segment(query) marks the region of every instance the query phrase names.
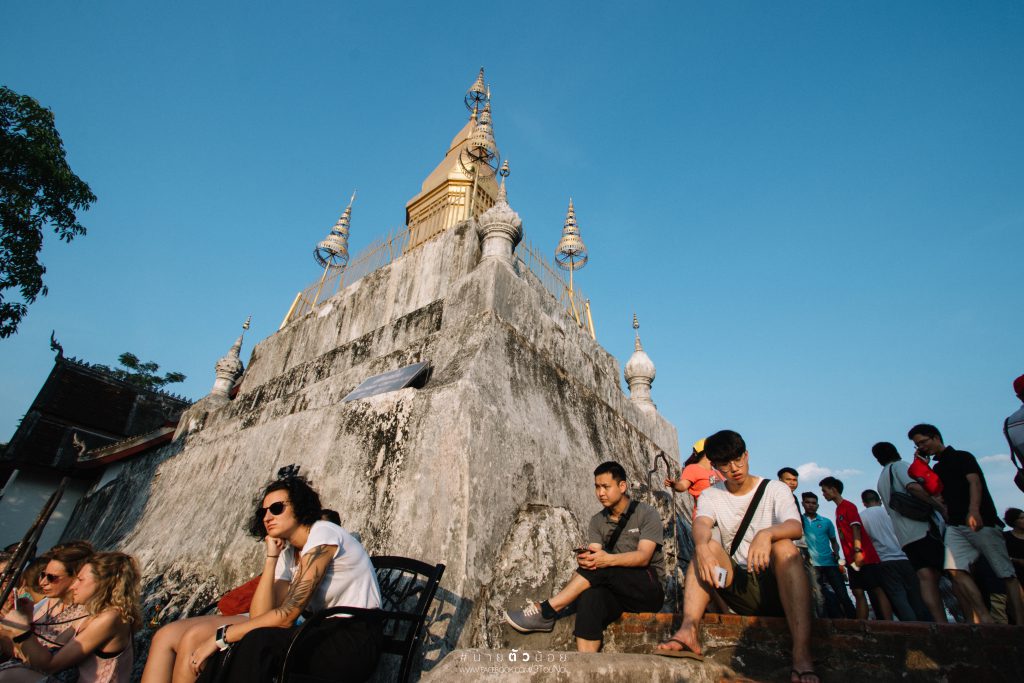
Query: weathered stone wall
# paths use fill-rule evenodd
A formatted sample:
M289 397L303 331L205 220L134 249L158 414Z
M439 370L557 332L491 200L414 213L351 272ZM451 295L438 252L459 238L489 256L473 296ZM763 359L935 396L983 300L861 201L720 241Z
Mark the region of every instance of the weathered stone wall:
M635 495L661 505L664 520L670 519L667 496L646 491L646 481L658 451L678 461L676 430L660 417L636 409L620 391L618 363L575 324L533 278L492 260L479 263L479 248L473 224L464 224L361 280L257 346L237 399L223 406L200 403L184 417L174 448L152 458L155 475L146 483L145 465L106 496L119 513L82 510L82 531L93 528L102 544L116 544L139 558L147 576L148 605L164 607L157 620L165 621L206 601L209 596L246 580L260 568L261 545L243 533L260 487L283 465L299 464L321 492L325 506L339 510L345 526L358 534L371 554L399 554L448 565L426 647L427 668L458 644L490 647L502 642L501 609L545 594L567 579L573 565L571 549L581 541L589 517L600 508L592 493L592 469L607 458L620 460L635 481ZM421 389L406 389L348 403L339 401L367 377L425 359L433 363L430 381ZM674 558L674 543L666 545L670 561Z

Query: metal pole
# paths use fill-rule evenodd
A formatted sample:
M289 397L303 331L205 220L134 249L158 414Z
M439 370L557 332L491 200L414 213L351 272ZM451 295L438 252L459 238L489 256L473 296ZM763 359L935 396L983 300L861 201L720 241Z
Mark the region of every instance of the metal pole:
M289 320L297 305L302 295L302 292L298 292L294 300L279 328L279 330L284 328L288 324Z
M46 525L61 499L71 477L64 476L60 483L43 508L35 521L19 544L14 556L0 579L0 605L5 604L8 597L15 587L17 579L20 575L29 559L34 556L36 545Z
M317 290L312 303L311 308L315 308L321 292L325 280L329 271L330 267L330 262L325 267L324 272L320 280L318 285Z
M473 209L475 205L475 195L477 186L478 172L478 164L473 164L473 176L474 174L471 196L470 194L468 205L468 211L467 220L473 217Z
M573 283L574 261L570 259L570 280L569 293L571 308L573 314L578 325L582 327L582 323L578 312L575 303Z
M596 336L593 323L590 304L590 300L588 298L585 303L585 309L590 331L593 340L596 341Z

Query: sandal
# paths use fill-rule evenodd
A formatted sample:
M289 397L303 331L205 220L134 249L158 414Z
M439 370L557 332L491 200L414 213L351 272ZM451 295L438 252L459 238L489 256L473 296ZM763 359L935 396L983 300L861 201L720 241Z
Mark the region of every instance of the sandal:
M685 658L703 662L705 657L693 651L687 644L680 640L674 637L668 639L663 645L670 642L674 642L680 645L681 649L678 650L665 648L660 645L654 649L653 654L666 657L677 658Z

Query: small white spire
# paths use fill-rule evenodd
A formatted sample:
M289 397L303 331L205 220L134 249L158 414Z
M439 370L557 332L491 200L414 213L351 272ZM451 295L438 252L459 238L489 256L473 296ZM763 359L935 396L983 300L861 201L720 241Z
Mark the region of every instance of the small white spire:
M630 391L630 399L640 407L646 409L654 410L655 406L651 398L651 386L655 378L656 371L653 363L642 347L639 335L639 322L635 311L633 317L633 328L635 332L635 349L624 369L624 377Z
M251 314L242 325L243 330L225 356L218 360L215 366L216 379L209 397L219 401L230 401L230 391L244 371L244 366L240 358L240 352L242 347L245 331L250 328Z

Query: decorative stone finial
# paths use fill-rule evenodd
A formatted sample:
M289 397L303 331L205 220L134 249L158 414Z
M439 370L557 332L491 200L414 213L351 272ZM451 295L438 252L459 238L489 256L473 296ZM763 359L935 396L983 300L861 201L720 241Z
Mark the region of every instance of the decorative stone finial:
M346 265L349 259L348 244L352 207L357 192L353 192L348 205L339 219L326 238L318 244L314 251L315 261L323 268L342 266Z
M499 172L502 178L495 204L478 218L478 232L482 241L482 259L497 258L511 265L513 261L513 252L515 247L522 239L522 222L519 216L510 206L507 199L506 178L510 174L507 159Z
M242 325L243 331L236 340L225 356L218 360L215 365L216 379L210 394L210 398L219 402L225 402L230 400L230 391L244 370L244 366L240 359L240 352L245 332L249 327L251 320L251 314Z
M655 366L649 357L643 350L639 335L639 323L635 312L633 318L633 327L635 331L635 350L624 368L624 377L630 390L630 399L644 409L655 409L654 403L651 398L651 387L656 375Z

